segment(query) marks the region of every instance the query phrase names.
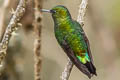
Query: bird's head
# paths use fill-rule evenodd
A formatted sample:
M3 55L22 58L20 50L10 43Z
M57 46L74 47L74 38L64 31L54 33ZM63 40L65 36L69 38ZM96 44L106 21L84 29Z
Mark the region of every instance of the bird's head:
M51 9L52 10L47 10L43 9L40 11L44 12L48 12L52 14L53 19L60 19L71 18L70 14L68 10L65 6L59 5L60 6L56 6Z

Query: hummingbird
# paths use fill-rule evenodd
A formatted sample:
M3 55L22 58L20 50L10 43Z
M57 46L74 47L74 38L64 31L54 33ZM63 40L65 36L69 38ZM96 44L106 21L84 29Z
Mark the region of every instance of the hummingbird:
M59 5L54 7L50 10L45 9L41 9L42 12L48 12L52 14L52 16L54 23L54 30L55 36L59 44L62 48L69 58L78 69L90 78L94 75L96 75L97 77L96 69L93 63L93 59L91 53L89 41L82 27L77 21L73 20L69 11L65 6Z

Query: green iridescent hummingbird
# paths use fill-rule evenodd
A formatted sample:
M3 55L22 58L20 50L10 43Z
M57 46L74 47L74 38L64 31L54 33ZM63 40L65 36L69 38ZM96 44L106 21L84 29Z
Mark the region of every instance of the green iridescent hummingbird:
M55 36L58 42L65 52L70 59L79 70L85 74L90 78L94 75L98 75L96 73L96 69L94 65L93 66L93 61L91 53L90 48L89 42L84 32L84 31L81 26L77 21L73 20L68 10L65 6L60 5L58 6L57 6L51 9L52 10L47 10L43 9L40 11L45 12L50 12L52 15L52 17L54 21L54 28Z

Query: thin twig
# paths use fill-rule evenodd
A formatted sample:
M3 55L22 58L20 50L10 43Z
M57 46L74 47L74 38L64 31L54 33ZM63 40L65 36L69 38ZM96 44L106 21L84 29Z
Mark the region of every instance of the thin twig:
M88 4L88 0L82 0L81 5L80 3L78 15L77 22L79 22L81 25L82 27L84 24L84 20L87 8Z
M79 7L78 17L77 20L81 25L82 27L84 24L84 18L85 16L88 3L88 0L82 0L82 1ZM63 72L62 73L62 77L61 75L62 80L68 80L72 69L74 64L72 62L69 58L67 64L65 67Z
M62 74L61 79L64 80L68 80L72 69L73 68L73 64L71 60L68 58L68 61L64 69L64 73L63 71Z
M0 44L0 64L6 55L6 49L7 51L9 41L12 35L12 32L16 31L16 28L19 28L17 27L21 25L19 22L20 20L23 16L25 12L26 6L26 1L28 0L20 0L20 1L17 7L16 11L14 11L12 12L13 16L12 16L10 21L5 32L2 40Z
M34 67L34 74L35 74L34 78L35 76L34 80L41 80L41 74L40 76L41 68L42 61L41 56L41 36L42 22L42 13L40 11L42 8L43 1L41 0L34 0L35 8L34 17L35 15L34 28L35 35L34 48L34 58L35 62Z

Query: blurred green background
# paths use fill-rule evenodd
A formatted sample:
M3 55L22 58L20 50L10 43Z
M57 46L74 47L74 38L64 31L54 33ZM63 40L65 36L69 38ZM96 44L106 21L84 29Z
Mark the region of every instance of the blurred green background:
M87 13L85 17L85 21L84 30L85 31L90 42L92 54L94 59L94 63L97 69L97 71L98 77L94 76L91 80L120 80L120 75L119 77L120 71L120 36L120 7L120 0L89 0ZM8 55L7 57L9 58L8 62L6 65L10 63L9 60L13 60L14 64L14 69L12 70L16 70L16 74L18 71L19 79L20 80L33 80L34 78L34 61L33 52L34 34L32 30L31 23L33 19L33 9L31 4L33 0L29 0L28 3L28 11L26 15L22 21L23 25L23 27L22 27L17 31L18 35L14 36L10 41L9 47L10 51L8 51ZM41 50L42 56L42 80L61 80L60 77L65 66L67 62L67 56L58 44L55 38L54 33L54 24L50 13L43 13L43 17L42 38L42 52ZM62 5L66 6L69 10L74 20L78 19L77 18L78 13L79 5L81 2L81 0L44 0L43 8L47 9L51 9L53 7L57 5ZM83 74L74 66L71 73L69 80L89 80L88 77ZM6 17L7 17L6 21L4 25L7 25L9 21L10 17L10 11L12 7L15 8L16 4L17 4L18 0L12 0L14 1L10 4L14 3L15 5L10 5L9 9L6 11L8 11L5 16ZM1 19L3 11L4 1L8 1L6 0L0 0L0 19ZM8 72L7 74L9 74L14 77L11 73L10 69L12 68L8 68ZM14 78L16 79L9 79L12 80L18 80L18 79ZM9 55L13 55L12 57L10 56Z

